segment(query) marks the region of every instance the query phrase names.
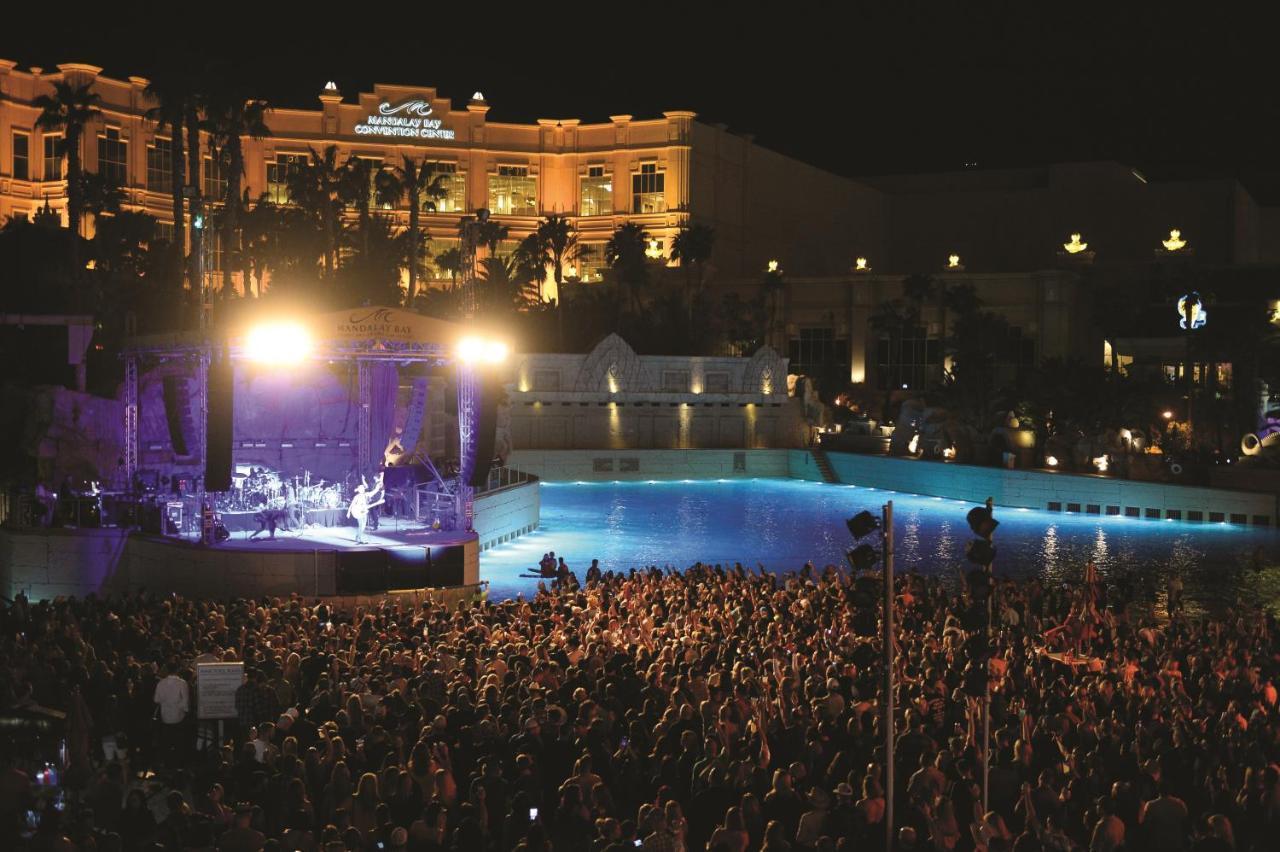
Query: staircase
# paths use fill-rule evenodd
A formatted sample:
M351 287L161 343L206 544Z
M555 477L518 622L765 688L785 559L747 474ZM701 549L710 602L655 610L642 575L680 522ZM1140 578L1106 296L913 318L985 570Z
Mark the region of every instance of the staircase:
M836 474L825 451L820 447L812 447L810 451L815 463L825 482L831 484L836 484L840 483L840 479Z

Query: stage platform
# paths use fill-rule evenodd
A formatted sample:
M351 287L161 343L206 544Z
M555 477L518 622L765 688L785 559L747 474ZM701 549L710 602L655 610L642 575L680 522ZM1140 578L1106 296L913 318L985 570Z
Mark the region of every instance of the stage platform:
M20 590L39 600L65 595L110 594L144 589L211 598L277 596L298 593L309 597L373 595L392 590L479 587L479 542L475 532L436 531L421 527L394 529L385 527L367 535L366 545L354 544L354 527L314 527L305 531L249 540L243 532L213 547L180 538L109 529L66 529L0 530L0 593L11 596Z

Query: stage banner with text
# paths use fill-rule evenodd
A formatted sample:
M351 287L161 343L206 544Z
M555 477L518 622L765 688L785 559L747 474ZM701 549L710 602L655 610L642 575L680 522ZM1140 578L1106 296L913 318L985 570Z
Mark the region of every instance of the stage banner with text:
M369 341L404 344L437 344L450 349L455 345L462 331L461 327L453 323L394 308L380 307L362 307L317 316L311 323L312 334L318 340L349 344Z
M199 663L196 667L197 717L201 720L236 719L235 693L242 683L244 676L244 662L232 663Z

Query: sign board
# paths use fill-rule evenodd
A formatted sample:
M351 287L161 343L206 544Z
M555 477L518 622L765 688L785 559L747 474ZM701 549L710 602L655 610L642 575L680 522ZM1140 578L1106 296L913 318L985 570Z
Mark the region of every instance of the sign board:
M356 135L364 135L446 140L455 140L455 131L442 126L442 120L432 117L433 109L425 100L411 99L395 104L385 101L379 104L377 112L366 115L365 120L353 126Z
M199 720L236 719L235 693L243 682L244 674L244 662L234 662L232 663L199 663L196 667L197 716Z
M350 343L377 341L387 343L424 344L435 343L451 350L462 335L463 326L395 308L379 307L364 307L321 315L310 324L314 339Z

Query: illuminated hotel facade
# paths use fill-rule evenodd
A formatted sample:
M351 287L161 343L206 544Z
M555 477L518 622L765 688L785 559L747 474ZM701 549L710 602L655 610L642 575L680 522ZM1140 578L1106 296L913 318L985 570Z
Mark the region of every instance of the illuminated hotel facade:
M650 235L652 254L669 257L673 236L691 219L716 229L715 263L717 273L731 277L753 275L778 251L805 257L810 274L836 273L848 264L840 247L850 232L876 227L875 194L864 186L756 146L749 138L697 120L693 111L667 111L658 119L613 114L607 122L585 123L577 119L541 119L532 125L491 121L490 105L478 91L461 110L433 88L377 84L374 91L346 99L331 85L320 91L318 109L271 108L266 114L267 138L242 140L245 164L242 185L250 197L288 203L285 176L292 162L336 145L340 163L350 156L370 159L375 165L400 166L406 156L446 174L447 194L422 220L433 256L457 243L459 218L485 207L510 230L505 253L549 214L568 215L577 227L581 270L573 269L583 281L597 280L604 265L604 244L620 224L636 222ZM31 216L46 203L65 217L66 192L61 133L39 131L34 98L51 92L56 81L90 82L101 99L101 116L84 129L82 168L106 176L124 190L124 209L148 212L158 220L162 237L172 235L173 212L168 126L145 117L152 105L145 78L111 79L93 65L65 64L50 72L0 60L0 217ZM207 199L221 197L226 185L210 158L207 135L202 133L202 194ZM408 224L407 208L393 211L401 224Z

